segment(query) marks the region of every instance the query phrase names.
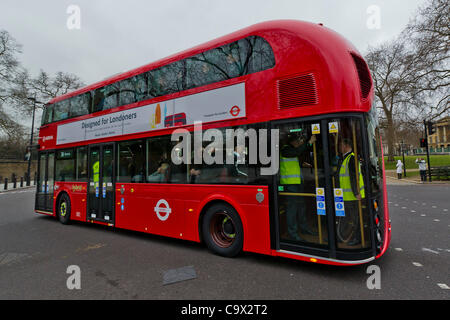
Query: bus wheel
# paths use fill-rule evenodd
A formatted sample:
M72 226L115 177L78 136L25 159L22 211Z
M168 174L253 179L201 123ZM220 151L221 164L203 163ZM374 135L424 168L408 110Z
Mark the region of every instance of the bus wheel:
M234 208L225 204L215 204L207 210L204 216L202 226L203 237L208 248L213 252L221 256L232 257L240 253L243 246L243 228L242 223L238 214Z
M63 194L62 194L59 200L57 210L58 208L58 212L57 212L59 220L62 224L68 224L70 220L71 207L70 200L69 196L65 193Z

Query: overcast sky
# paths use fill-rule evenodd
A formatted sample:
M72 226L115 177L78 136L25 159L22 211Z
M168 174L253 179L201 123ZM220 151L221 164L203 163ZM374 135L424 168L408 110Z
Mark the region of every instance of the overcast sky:
M34 74L42 69L53 74L58 71L70 72L77 75L87 84L94 83L107 77L148 63L259 22L277 19L295 19L321 23L343 35L355 45L363 54L367 47L392 38L402 30L416 11L419 5L423 5L426 0L393 0L389 1L371 0L254 0L159 0L128 0L124 1L114 0L42 0L36 1L0 0L0 29L6 29L23 47L23 52L20 56L21 63ZM80 29L69 29L66 22L72 15L66 12L70 5L77 5L80 10ZM378 6L380 14L380 28L367 28L367 22L374 14L366 12L370 6Z

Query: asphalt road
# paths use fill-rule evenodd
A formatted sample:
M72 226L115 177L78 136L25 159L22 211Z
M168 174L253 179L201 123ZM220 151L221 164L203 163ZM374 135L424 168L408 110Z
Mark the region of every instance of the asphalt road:
M56 219L33 213L34 188L0 193L0 299L220 299L273 299L277 300L310 299L429 299L449 300L450 296L450 217L450 185L389 185L388 190L392 223L392 241L389 250L382 258L368 265L349 267L335 267L247 253L232 259L212 255L203 245L189 242L115 229L84 223L75 223L67 226L60 224ZM378 265L380 272L380 289L369 289L366 284L370 274L366 272L370 265ZM67 286L68 279L74 274L66 272L71 265L77 265L81 273L79 285L80 289L69 290ZM179 267L185 269L190 280L167 284L168 276L176 274Z

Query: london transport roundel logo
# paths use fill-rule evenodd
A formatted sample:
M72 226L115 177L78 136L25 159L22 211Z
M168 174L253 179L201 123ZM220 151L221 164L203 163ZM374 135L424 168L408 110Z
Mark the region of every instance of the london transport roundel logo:
M235 117L239 115L240 111L240 108L236 105L234 106L230 109L230 114Z
M157 203L154 209L155 213L156 213L158 218L162 221L163 221L167 220L172 210L171 209L168 203L165 199L160 199Z

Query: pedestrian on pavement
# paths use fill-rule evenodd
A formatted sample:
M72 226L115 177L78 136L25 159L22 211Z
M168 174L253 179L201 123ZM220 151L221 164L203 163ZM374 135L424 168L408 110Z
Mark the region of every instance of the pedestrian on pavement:
M419 170L421 179L421 183L427 182L426 181L426 174L427 166L426 161L422 158L418 158L414 161L419 165Z
M397 170L396 168L396 170L398 178L399 179L403 178L402 177L403 168L403 164L401 160L398 160L398 161L396 165Z

